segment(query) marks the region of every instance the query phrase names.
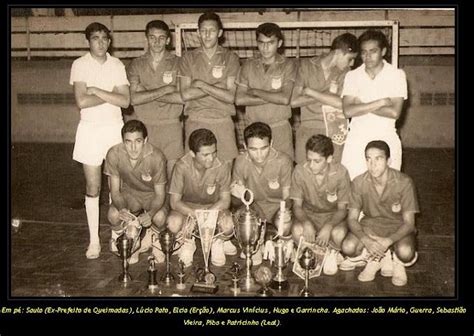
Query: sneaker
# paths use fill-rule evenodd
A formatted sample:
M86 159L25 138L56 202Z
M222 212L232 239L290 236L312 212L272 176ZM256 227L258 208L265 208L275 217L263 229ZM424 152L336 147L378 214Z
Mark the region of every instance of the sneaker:
M331 249L328 256L326 258L323 267L323 273L327 275L333 275L337 273L338 269L336 254L337 251Z
M128 262L130 265L138 263L139 259L140 251L138 250L135 252L134 252L128 260Z
M404 263L398 259L396 253L393 253L393 269L392 284L396 286L405 286L407 283L407 276L405 268L405 266L409 266L413 265L416 261L418 257L417 253L415 251L415 256L412 261L408 262L409 263Z
M344 271L348 271L353 270L357 267L361 267L366 265L367 263L367 259L368 255L366 249L363 249L361 254L359 256L353 257L348 257L343 260L339 266L339 269Z
M373 281L375 278L376 273L381 269L381 263L380 261L372 259L368 261L366 266L363 271L359 274L358 279L358 280L362 282L366 282Z
M152 248L152 255L154 256L156 264L157 263L161 263L165 262L165 254L158 248L154 246Z
M145 235L141 241L141 245L140 250L139 248L140 253L144 253L148 251L152 246L152 237L151 239L152 234L151 229L147 229Z
M118 256L120 256L117 246L116 241L116 239L112 238L109 241L109 251Z
M86 258L89 259L95 259L99 258L101 250L101 248L100 243L96 243L94 244L90 243L86 252Z
M215 239L211 246L211 263L215 266L220 267L225 265L226 259L224 251L224 244L223 240L219 239Z
M196 250L196 245L194 239L195 238L187 238L189 239L185 239L185 241L179 250L180 252L178 253L179 257L179 259L183 262L185 267L189 267L192 264L193 260L194 253Z
M381 275L385 277L392 277L393 275L393 267L392 254L390 250L391 249L388 249L385 254L381 261Z
M341 265L341 264L344 260L344 258L340 252L338 251L337 250L336 257L336 262L338 266Z
M224 241L223 247L225 255L236 255L237 253L237 249L235 245L230 241L232 240L228 240Z

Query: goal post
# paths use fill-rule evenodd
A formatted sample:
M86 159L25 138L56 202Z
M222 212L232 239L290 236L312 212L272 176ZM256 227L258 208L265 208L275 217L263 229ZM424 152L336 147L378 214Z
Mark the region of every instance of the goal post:
M316 56L328 51L334 38L341 34L348 32L358 37L366 30L371 28L381 30L387 37L390 48L390 61L394 66L398 67L399 33L399 22L394 20L377 20L373 21L316 21L294 22L274 22L281 27L284 38L284 56L298 58ZM240 59L253 58L258 52L255 30L262 22L230 22L224 24L224 39L223 46L237 53ZM191 50L200 46L200 41L197 31L197 23L184 23L176 25L175 43L176 55L181 56L187 50Z

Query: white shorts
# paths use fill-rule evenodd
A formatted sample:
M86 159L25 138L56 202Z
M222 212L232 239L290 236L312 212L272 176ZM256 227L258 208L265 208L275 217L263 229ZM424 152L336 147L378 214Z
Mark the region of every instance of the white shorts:
M105 158L108 150L113 146L121 142L122 142L121 133L121 129L123 125L123 121L110 124L99 124L92 122L81 120L77 129L73 154L73 160L77 161L81 163L93 166L100 166Z
M359 175L367 171L367 164L365 158L365 148L368 143L373 140L381 140L386 142L390 149L390 167L399 170L401 169L402 159L402 148L400 140L395 130L388 130L385 132L376 132L373 130L367 130L366 132L360 131L349 131L347 136L342 155L341 162L347 169L351 180L352 180Z

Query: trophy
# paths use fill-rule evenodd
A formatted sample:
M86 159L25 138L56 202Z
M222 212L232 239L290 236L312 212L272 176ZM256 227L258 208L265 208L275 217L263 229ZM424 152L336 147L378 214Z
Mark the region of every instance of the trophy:
M159 235L158 240L161 246L159 247L153 244L156 240L156 236L154 233L152 236L152 245L160 249L165 255L165 261L166 269L165 274L161 277L160 281L165 283L166 286L169 286L174 279L173 275L170 268L170 260L172 253L179 249L182 245L176 246L177 242L173 233L167 229L160 232Z
M310 248L306 247L303 252L301 258L299 259L299 263L301 267L305 270L305 284L303 288L300 293L300 297L301 296L307 297L315 295L309 290L309 278L310 270L314 269L316 265L316 261L314 257L314 254Z
M268 284L272 281L272 273L269 267L265 266L260 266L255 273L256 281L262 285L262 288L256 293L260 296L265 297L269 296L273 296L273 295L272 291L268 288Z
M245 291L249 292L256 289L255 280L251 273L252 260L251 258L253 254L257 252L263 242L266 226L266 222L258 219L255 212L248 206L253 202L254 196L252 191L246 188L241 197L241 200L246 207L246 209L237 216L234 220L235 229L234 233L238 241L240 246L244 253L246 258L246 276L240 281ZM249 192L249 199L247 202L246 195Z
M217 224L218 214L219 210L195 210L196 220L198 226L202 249L205 267L205 269L198 270L197 277L197 282L191 287L191 291L195 292L210 293L216 293L219 287L215 284L216 280L216 275L209 270L209 257L213 240L218 235L214 236L214 235Z
M177 274L177 275L179 279L178 283L175 287L179 290L183 290L187 287L186 286L184 283L185 272L184 269L184 263L180 260L178 264L179 264L179 271Z
M149 256L148 259L149 263L148 274L148 289L153 292L154 291L158 288L158 284L156 278L157 273L156 264L155 258L153 256Z
M128 270L129 265L128 260L135 251L138 250L140 242L140 234L142 228L138 221L137 217L133 216L136 218L126 224L126 226L124 222L120 225L125 226L125 228L121 235L117 238L116 243L117 248L120 256L122 260L122 272L118 279L122 283L126 284L132 280L131 276Z
M240 292L240 288L238 284L239 282L240 265L236 262L235 261L232 267L231 266L232 279L231 279L233 284L230 290L234 295L235 296L237 296Z
M283 234L283 227L288 226L288 222L291 221L291 212L285 208L285 201L280 201L280 210L276 214L274 222L278 230L276 246L275 245L276 253L276 261L277 272L270 285L271 288L281 291L283 290L287 290L289 286L289 282L283 272L283 270L286 266L287 260L285 260L283 248L285 242L282 238Z

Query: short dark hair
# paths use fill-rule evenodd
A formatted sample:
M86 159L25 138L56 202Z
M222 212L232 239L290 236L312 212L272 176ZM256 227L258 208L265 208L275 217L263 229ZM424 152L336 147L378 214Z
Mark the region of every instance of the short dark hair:
M305 148L306 148L306 152L311 151L319 154L326 158L334 154L334 147L331 139L328 137L322 134L318 134L312 136L307 140Z
M365 155L369 149L374 148L384 151L385 154L387 159L391 158L390 157L390 148L386 142L381 140L373 140L375 141L371 141L366 145L364 153Z
M372 40L377 41L380 49L386 48L388 52L389 46L389 44L387 38L384 33L378 30L370 29L366 31L360 36L359 37L358 42L359 40L359 46L363 45L361 44L370 40Z
M121 130L122 139L124 139L125 133L129 133L140 132L145 140L145 137L146 139L148 134L147 129L143 122L142 122L138 120L134 119L126 122L123 126Z
M213 132L207 129L203 128L195 130L191 133L191 134L188 141L190 150L194 152L195 154L198 153L203 146L208 146L217 145L217 140Z
M149 31L154 28L155 29L159 29L165 31L168 38L171 37L171 33L169 27L164 21L160 20L154 20L147 23L145 31L145 34L148 35Z
M269 125L265 123L261 122L255 122L245 128L244 133L244 140L246 145L248 145L248 140L253 137L261 139L268 138L269 142L271 142L272 138L272 131Z
M108 38L111 39L110 31L106 26L102 24L97 22L93 22L86 27L85 31L85 35L87 40L90 40L90 38L93 33L102 31L106 33Z
M259 25L256 30L256 38L258 39L259 34L262 34L268 37L276 36L279 40L284 40L282 32L280 27L276 24L267 22Z
M216 13L212 12L204 12L198 19L198 28L199 28L203 21L207 21L208 20L217 22L218 26L218 29L223 30L223 26L222 22L220 18Z
M350 52L352 53L356 53L359 51L359 47L358 42L356 36L350 33L344 33L344 34L337 36L333 41L331 46L331 50L337 50L337 49L341 50L346 54Z

